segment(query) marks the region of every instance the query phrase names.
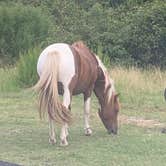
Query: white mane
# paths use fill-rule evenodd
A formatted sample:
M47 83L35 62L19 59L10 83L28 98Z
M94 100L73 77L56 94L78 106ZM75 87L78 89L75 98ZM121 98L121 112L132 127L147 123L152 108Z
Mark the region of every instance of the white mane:
M111 99L112 95L115 91L114 82L109 76L109 74L106 68L98 56L96 56L97 62L98 60L99 65L101 68L104 74L106 83L105 84L105 91L110 84L111 84L111 88L109 88L108 93L108 101Z

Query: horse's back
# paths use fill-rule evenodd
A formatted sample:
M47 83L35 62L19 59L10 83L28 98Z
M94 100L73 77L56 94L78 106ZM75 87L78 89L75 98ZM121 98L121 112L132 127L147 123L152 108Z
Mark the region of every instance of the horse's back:
M89 49L82 43L76 43L71 46L71 48L73 51L73 53L75 61L76 74L78 75L77 82L75 86L74 91L75 94L80 93L85 93L89 91L92 91L94 84L97 78L98 70L98 63L96 59L95 55L93 55Z
M62 83L63 86L67 86L71 88L72 94L76 94L85 93L91 91L92 91L95 82L97 78L98 72L98 63L94 54L91 53L91 52L86 46L82 45L73 45L69 46L68 44L62 43L57 43L51 45L44 49L40 55L38 60L37 69L39 76L40 76L44 69L44 65L47 59L48 54L51 52L56 52L56 56L54 53L55 60L58 61L58 82Z

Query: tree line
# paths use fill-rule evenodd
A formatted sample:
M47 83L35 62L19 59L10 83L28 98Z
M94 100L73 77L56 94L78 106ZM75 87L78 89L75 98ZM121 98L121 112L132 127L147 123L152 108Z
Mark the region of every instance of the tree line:
M108 63L126 65L136 65L142 67L146 67L151 65L163 68L166 67L166 0L102 0L104 1L96 0L16 0L1 0L0 5L0 56L2 60L11 63L15 62L18 58L20 53L25 52L37 45L44 47L55 42L64 42L71 43L77 40L83 40L94 52L102 57L102 60Z

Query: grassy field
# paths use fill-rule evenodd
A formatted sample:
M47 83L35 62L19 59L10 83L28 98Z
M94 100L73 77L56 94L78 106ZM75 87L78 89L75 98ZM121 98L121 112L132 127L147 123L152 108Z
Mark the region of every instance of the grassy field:
M13 92L14 85L9 82L7 83L13 88L9 89L3 85L4 87L0 94L0 160L16 163L28 166L36 166L40 165L45 166L124 166L164 166L166 159L166 134L161 133L161 129L166 126L166 103L163 97L163 90L166 85L166 73L156 69L152 71L141 71L137 69L128 69L116 68L111 70L110 74L115 80L116 88L121 94L120 99L122 107L119 118L119 132L117 136L112 136L107 134L97 114L98 103L95 97L93 95L91 119L91 125L94 133L90 137L84 136L83 123L83 101L82 96L73 97L72 108L74 122L70 128L69 143L69 147L59 147L59 131L60 129L57 125L57 134L58 142L55 146L48 143L48 125L47 120L40 122L36 106L36 96L29 90L20 89L16 88L17 92ZM0 81L3 77L2 71L0 71ZM0 87L2 87L2 80L1 83Z

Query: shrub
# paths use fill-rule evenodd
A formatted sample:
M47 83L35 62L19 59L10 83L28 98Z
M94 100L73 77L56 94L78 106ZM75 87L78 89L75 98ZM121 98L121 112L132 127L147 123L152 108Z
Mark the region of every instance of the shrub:
M36 66L37 66L37 62L40 52L41 49L38 47L36 47L32 49L29 49L27 53L23 54L21 54L19 60L17 64L17 76L18 84L22 87L29 87L33 85L35 84L33 83L36 83L38 78Z
M51 22L48 16L41 11L41 9L37 8L19 5L10 6L6 6L2 5L0 7L0 57L2 59L6 59L10 62L12 62L17 59L18 59L19 55L19 52L25 52L30 48L44 41L46 41L49 36L49 32L51 31L52 25L51 27Z
M157 2L150 3L143 6L138 6L132 9L131 7L129 11L124 11L127 9L119 9L115 12L111 13L112 18L110 18L110 32L108 36L104 38L106 43L104 50L107 55L110 56L110 59L116 61L122 61L122 62L126 61L129 63L133 62L140 66L145 67L150 64L155 66L166 67L166 46L165 48L166 42L166 3L159 1L155 1Z
M48 44L56 42L64 42L71 43L77 40L84 40L87 44L95 53L103 55L102 60L107 61L108 59L107 65L111 60L114 64L137 65L144 67L151 65L159 66L164 68L166 65L166 27L166 3L161 0L111 0L107 1L105 0L101 1L97 0L80 1L80 0L75 1L45 0L10 0L14 3L19 2L26 6L16 5L13 7L5 7L7 6L0 7L0 35L2 36L0 39L0 56L7 57L10 59L14 57L18 57L18 52L25 52L35 44L37 45L40 43ZM8 0L7 1L3 0L3 2L11 5ZM53 18L51 23L49 16Z

